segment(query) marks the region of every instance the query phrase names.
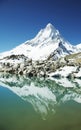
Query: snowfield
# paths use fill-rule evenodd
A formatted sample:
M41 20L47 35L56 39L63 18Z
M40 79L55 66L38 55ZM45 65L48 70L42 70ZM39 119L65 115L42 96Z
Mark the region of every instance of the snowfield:
M76 67L72 66L64 66L62 69L62 67L53 73L50 74L51 77L56 76L58 75L62 77L66 77L70 74L74 72L76 72L77 68L77 65Z

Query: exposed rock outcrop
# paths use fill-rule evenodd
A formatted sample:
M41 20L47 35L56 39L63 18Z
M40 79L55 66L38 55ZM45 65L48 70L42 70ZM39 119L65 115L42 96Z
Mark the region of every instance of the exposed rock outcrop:
M81 70L80 53L79 53L75 55L69 55L65 57L62 57L56 60L54 60L52 55L49 56L46 60L42 60L34 61L32 59L28 59L28 58L22 55L21 56L17 55L13 55L9 57L6 57L2 60L0 62L0 72L5 72L13 74L25 75L31 77L44 77L44 78L52 75L54 77L63 77L64 75L61 73L65 73L67 72L67 75L66 76L68 78L77 78L75 77L81 78L81 74L80 72ZM74 71L68 72L67 71L67 68L68 67L70 68L68 69L74 68ZM7 59L7 62L6 63L4 59ZM66 69L64 69L65 67Z

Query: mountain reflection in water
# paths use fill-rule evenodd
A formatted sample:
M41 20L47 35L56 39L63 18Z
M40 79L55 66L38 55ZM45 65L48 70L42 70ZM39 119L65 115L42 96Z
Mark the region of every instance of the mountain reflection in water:
M0 85L5 87L12 91L14 93L18 96L25 101L29 102L33 107L36 112L41 115L42 119L46 119L49 115L50 114L54 114L56 112L56 108L60 106L60 104L65 103L68 101L74 101L78 103L81 103L81 87L80 85L81 81L78 79L71 81L67 79L54 79L54 77L51 81L51 79L46 79L40 78L42 79L36 78L31 78L31 79L26 77L14 75L1 74L0 77Z

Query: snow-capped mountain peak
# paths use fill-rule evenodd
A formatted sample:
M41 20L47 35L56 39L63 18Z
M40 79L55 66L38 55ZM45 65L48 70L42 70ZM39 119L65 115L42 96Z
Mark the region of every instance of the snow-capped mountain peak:
M52 40L56 37L60 35L58 30L56 30L54 26L50 23L48 24L47 24L45 28L40 30L39 32L34 39L31 40L31 42L36 42L34 43L38 42L36 43L42 42L49 39ZM27 40L27 42L28 42L28 41Z
M49 55L53 54L55 56L58 58L62 56L64 56L68 54L74 53L78 51L77 47L72 46L69 42L65 41L64 38L62 38L58 30L50 23L48 23L45 28L40 30L36 36L36 37L30 40L29 40L13 49L12 50L5 53L0 54L0 60L3 57L13 55L13 54L16 55L25 55L27 57L32 59L33 60L41 60L41 59L43 60L49 57Z
M56 35L54 36L60 35L58 30L50 23L48 23L45 29L50 32L54 35Z

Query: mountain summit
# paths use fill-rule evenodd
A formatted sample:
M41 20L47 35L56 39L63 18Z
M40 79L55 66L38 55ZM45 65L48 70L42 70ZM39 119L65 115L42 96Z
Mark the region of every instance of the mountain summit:
M55 28L50 22L45 28L40 30L36 36L36 37L30 40L29 40L13 49L10 51L0 54L0 57L4 57L12 55L23 55L27 57L32 59L33 60L44 60L50 56L50 55L54 55L54 60L56 57L56 59L62 56L66 56L65 55L73 53L78 51L78 49L70 44L70 43L65 40L63 39L65 38L62 38L58 30L56 29Z
M57 31L51 23L48 23L50 24L46 24L48 25L43 29L40 30L34 39L31 40L32 43L33 41L33 46L35 42L35 46L37 42L37 45L42 43L43 42L47 40L47 41L50 40L48 41L52 40L60 35L58 29ZM28 40L27 43L28 45ZM29 42L30 42L30 41L29 40Z
M48 25L38 33L37 38L39 38L39 36L41 36L41 39L46 39L50 38L54 39L55 37L59 35L59 31L55 29L53 25L49 23L50 24L46 24ZM40 34L41 34L42 35L40 35Z

